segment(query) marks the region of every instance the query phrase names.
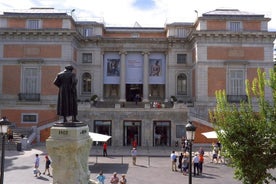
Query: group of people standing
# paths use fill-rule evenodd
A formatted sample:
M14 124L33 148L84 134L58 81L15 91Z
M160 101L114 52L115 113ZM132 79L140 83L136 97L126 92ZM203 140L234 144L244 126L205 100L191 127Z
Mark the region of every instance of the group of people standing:
M182 175L187 175L189 172L189 166L190 162L189 157L189 153L185 151L179 153L179 155L177 155L175 151L172 151L171 156L170 154L171 162L171 167L172 171L178 171L179 168L179 171L184 174ZM203 170L204 156L204 152L203 148L200 148L194 155L192 158L192 165L194 176L199 175L201 175Z

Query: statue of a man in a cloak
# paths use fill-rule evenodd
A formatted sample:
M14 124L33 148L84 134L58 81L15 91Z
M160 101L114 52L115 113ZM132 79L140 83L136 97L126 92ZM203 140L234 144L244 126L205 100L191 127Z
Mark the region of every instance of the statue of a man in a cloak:
M75 73L73 73L74 68L72 68L74 67L70 65L65 67L65 70L57 74L55 81L54 79L54 83L59 89L57 107L57 115L63 116L63 122L67 122L67 116L72 116L72 122L79 122L76 118L78 112L77 105L77 91L76 87L77 83L77 79Z

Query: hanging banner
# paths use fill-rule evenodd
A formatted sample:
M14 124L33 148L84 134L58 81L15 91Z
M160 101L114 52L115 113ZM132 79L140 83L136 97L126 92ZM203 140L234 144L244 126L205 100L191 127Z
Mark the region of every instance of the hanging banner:
M143 82L143 58L142 54L138 53L128 53L127 57L126 58L126 83L129 84L142 84Z
M151 53L149 59L149 84L165 84L166 66L165 59L165 55L162 53Z
M105 53L104 56L104 84L120 84L120 55L117 53Z

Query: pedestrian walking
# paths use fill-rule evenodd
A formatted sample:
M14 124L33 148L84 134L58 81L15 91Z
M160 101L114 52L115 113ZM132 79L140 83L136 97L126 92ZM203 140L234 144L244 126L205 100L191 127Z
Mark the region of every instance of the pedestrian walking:
M50 166L51 162L48 156L46 154L45 159L45 169L43 173L45 176L46 172L48 172L48 176L51 176L50 171Z
M136 148L133 148L131 151L131 153L133 165L136 165L136 162L137 152Z
M103 147L103 156L106 157L107 155L107 144L108 143L104 142Z
M178 158L178 167L180 170L181 173L182 171L182 165L183 153L181 152L179 157Z
M119 178L117 177L117 173L115 172L114 171L113 175L110 180L110 184L118 184L119 182Z
M120 181L120 184L126 184L127 182L125 175L126 174L122 174Z
M13 142L13 137L14 139L13 135L13 132L11 128L8 128L7 134L8 142Z
M172 151L171 155L170 156L171 161L172 165L171 164L172 171L177 171L176 165L177 159L177 155L176 157L175 151Z
M39 174L40 177L41 173L39 169L40 161L39 155L38 154L34 155L36 156L35 160L34 169L34 173L36 178Z
M182 167L183 175L187 175L189 166L189 161L187 153L184 153L182 161Z
M96 178L97 178L99 184L104 184L105 178L104 174L103 176L103 171L100 171Z
M197 175L199 175L199 158L197 152L193 158L194 172L194 176Z
M200 154L204 156L204 152L205 153L203 148L201 146L198 152Z
M199 174L201 174L202 176L203 168L204 158L203 154L199 154Z

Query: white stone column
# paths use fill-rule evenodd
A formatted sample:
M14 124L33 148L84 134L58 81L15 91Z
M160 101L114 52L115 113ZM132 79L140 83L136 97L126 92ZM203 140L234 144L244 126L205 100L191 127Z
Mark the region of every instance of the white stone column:
M102 101L103 101L104 91L104 72L105 74L104 67L104 52L101 52L100 55L101 56L100 59L100 63L101 63L100 67L100 71L102 71L102 74L100 76L100 82L99 85L100 83L99 91L100 89L99 94L96 94L99 96L99 100Z
M148 97L149 95L148 91L149 85L148 79L149 81L149 54L151 53L147 52L143 52L142 54L144 55L144 62L143 71L144 69L143 73L144 71L143 76L143 102L147 102L149 101Z
M168 96L169 92L169 86L168 88L169 84L169 69L168 67L169 57L167 52L165 52L165 65L166 69L165 76L166 74L165 79L165 100L163 101L168 102L169 99L170 101L170 97Z
M53 169L53 184L89 184L93 182L90 179L90 172L88 166L88 159L90 151L92 144L92 140L89 135L89 130L88 126L82 123L76 123L80 125L75 127L59 126L54 125L51 129L50 137L46 141L46 147L50 157L52 161L51 165ZM70 123L71 125L74 123Z
M120 53L121 57L120 62L120 100L118 101L123 102L127 101L126 100L125 96L126 90L126 84L125 80L126 81L125 77L126 73L126 55L127 53L123 51L121 52Z

